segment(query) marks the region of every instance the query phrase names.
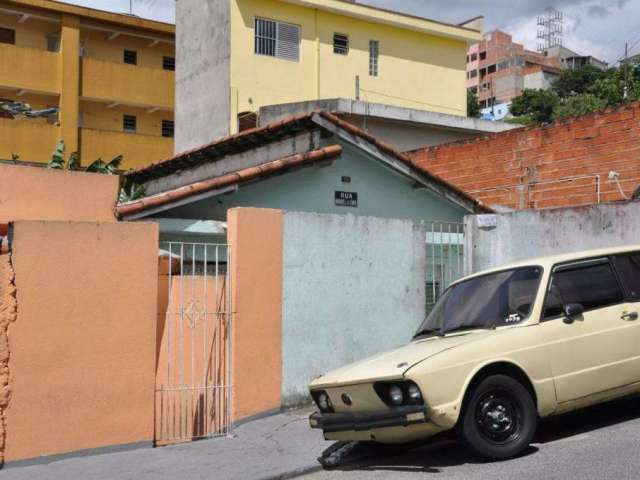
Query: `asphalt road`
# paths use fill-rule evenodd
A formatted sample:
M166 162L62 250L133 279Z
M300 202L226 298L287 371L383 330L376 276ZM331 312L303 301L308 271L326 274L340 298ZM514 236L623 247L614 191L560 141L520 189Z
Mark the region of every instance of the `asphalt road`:
M519 480L536 479L599 479L640 479L640 398L633 398L594 407L555 418L541 424L534 443L526 454L519 458L503 462L482 463L477 461L465 451L463 447L452 441L442 441L435 445L427 445L399 453L384 449L370 455L356 464L309 474L298 478L306 480L345 480L378 479L411 480L433 478L473 480L478 479L515 479Z

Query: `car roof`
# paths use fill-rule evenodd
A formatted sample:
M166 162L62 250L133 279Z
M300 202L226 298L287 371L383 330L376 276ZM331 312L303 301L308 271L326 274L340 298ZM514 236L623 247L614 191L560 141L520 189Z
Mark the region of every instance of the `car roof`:
M462 278L451 284L454 284L472 278L494 272L529 266L540 266L546 269L550 269L555 264L568 262L591 258L631 252L640 251L640 244L631 245L603 248L570 253L530 258L521 260L478 272Z

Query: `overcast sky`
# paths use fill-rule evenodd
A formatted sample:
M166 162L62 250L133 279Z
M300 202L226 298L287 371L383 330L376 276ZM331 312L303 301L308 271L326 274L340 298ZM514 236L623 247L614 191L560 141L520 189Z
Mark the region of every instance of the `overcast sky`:
M640 53L640 0L550 0L546 2L538 0L361 0L361 2L396 10L401 10L439 20L456 23L478 15L485 15L487 29L500 28L512 34L515 40L524 43L526 47L535 50L537 45L536 34L536 16L543 13L545 6L552 6L563 11L565 15L565 29L564 44L582 54L590 54L613 63L623 56L625 41L630 43L631 54ZM145 17L170 22L174 22L174 12L175 0L133 0L133 13ZM69 2L117 12L129 12L129 0L66 0Z

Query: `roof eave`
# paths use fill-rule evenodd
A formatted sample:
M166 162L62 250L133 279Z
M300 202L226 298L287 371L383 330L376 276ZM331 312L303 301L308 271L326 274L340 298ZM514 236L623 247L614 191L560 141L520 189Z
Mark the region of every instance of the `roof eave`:
M284 2L330 12L375 23L387 25L431 35L449 38L470 43L482 41L482 31L458 25L425 18L372 6L360 4L346 0L280 0Z

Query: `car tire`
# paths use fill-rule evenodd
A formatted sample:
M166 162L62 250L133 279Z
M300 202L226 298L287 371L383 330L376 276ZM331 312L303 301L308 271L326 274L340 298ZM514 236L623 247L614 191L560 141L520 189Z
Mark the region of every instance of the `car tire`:
M477 456L485 460L502 460L512 458L522 454L532 441L537 425L537 416L535 404L531 394L520 382L509 376L503 375L493 375L482 380L473 390L465 403L464 409L458 428L458 433L463 443Z

